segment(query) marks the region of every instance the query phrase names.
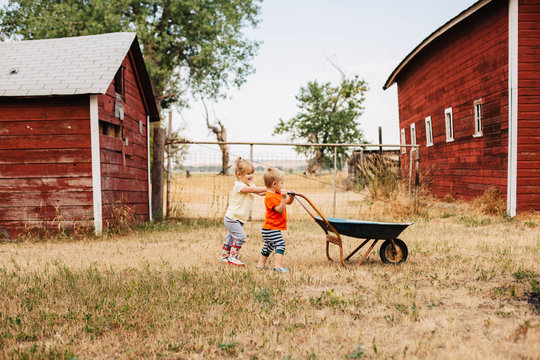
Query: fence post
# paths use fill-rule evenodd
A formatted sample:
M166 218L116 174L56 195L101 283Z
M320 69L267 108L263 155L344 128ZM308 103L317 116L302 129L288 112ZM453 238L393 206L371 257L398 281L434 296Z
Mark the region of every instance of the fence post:
M419 211L418 210L419 196L419 187L420 183L419 178L419 148L414 149L416 153L415 162L415 212Z
M170 217L170 183L171 161L171 143L167 144L167 183L166 204L166 217ZM172 113L170 110L169 115L169 123L167 140L171 138L172 132Z
M255 144L250 144L250 161L253 165L253 145Z
M153 158L152 177L152 208L153 218L160 220L163 218L163 198L164 176L164 159L165 137L165 129L158 127L154 128Z
M378 128L379 142L380 146L382 143L382 127L380 126ZM383 149L381 145L379 148L379 152L382 156L383 153Z
M334 177L333 196L333 217L337 216L336 215L336 202L337 182L337 146L334 146Z
M410 203L411 199L411 194L412 188L411 190L412 184L412 173L413 161L412 159L414 148L411 148L410 152L409 153L409 176L408 196L408 200Z

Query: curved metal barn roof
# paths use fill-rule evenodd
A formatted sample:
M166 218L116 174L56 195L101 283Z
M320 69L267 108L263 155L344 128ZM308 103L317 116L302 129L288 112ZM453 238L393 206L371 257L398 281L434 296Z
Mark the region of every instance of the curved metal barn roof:
M443 25L431 34L406 56L390 75L384 85L382 90L385 90L395 83L397 77L400 73L414 58L417 54L431 43L462 21L467 18L486 5L492 2L494 0L480 0Z

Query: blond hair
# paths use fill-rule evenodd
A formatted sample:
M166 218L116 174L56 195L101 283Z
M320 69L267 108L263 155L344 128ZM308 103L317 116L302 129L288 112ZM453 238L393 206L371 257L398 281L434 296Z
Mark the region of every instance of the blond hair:
M238 174L243 175L247 173L254 172L254 167L250 162L239 157L235 162L235 173L238 177Z
M284 177L280 170L275 168L267 168L263 176L264 181L266 188L270 188L275 181L283 180L285 178Z

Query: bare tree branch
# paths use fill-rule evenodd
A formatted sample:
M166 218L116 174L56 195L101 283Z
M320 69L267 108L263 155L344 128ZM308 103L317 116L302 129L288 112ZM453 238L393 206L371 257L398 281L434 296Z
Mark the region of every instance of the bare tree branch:
M207 128L213 132L216 137L217 141L225 143L227 140L227 132L225 127L223 123L214 115L214 122L218 125L213 125L210 123L208 111L206 104L203 98L201 96L201 101L203 104L205 111L205 117ZM219 144L220 149L222 153L222 167L221 174L226 175L228 174L229 162L229 152L227 144Z

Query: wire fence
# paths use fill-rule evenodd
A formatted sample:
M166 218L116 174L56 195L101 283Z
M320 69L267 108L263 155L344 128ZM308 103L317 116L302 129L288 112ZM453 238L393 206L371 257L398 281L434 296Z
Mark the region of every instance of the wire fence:
M236 178L234 174L234 162L239 157L250 160L255 167L254 182L257 186L264 186L262 176L267 167L278 167L285 175L284 188L306 195L328 217L357 218L360 212L361 204L378 195L375 182L391 181L391 184L378 184L379 188L396 186L404 181L400 173L400 145L336 144L324 144L325 150L331 149L330 158L334 161L313 171L313 164L308 157L295 151L299 146L321 147L324 145L302 144L255 143L226 143L229 153L228 169L224 171L222 161L222 152L219 146L225 143L207 142L189 142L169 139L168 144L182 144L182 153L181 160L170 167L167 190L167 212L171 217L219 219L223 217L229 202L231 189ZM264 210L263 197L255 196L252 214L252 220L264 220ZM289 216L299 219L308 218L307 213L298 207L292 206L287 209ZM407 146L414 150L415 146Z

